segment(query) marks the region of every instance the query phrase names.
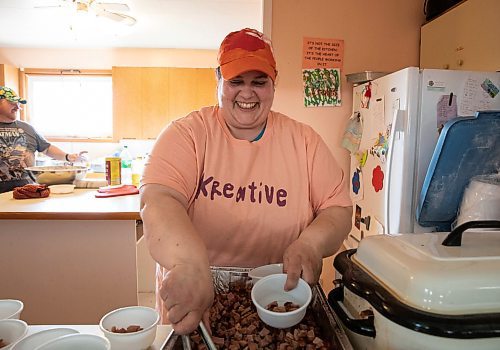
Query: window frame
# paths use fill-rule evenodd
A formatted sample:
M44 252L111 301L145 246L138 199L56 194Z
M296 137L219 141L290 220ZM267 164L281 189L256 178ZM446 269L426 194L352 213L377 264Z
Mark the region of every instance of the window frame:
M112 70L75 69L61 69L39 68L25 68L20 70L20 96L28 96L28 80L29 76L40 76L44 75L51 76L57 76L61 75L70 76L108 76L112 79ZM115 136L115 131L113 126L112 132L112 136L107 138L77 137L45 137L50 142L114 142ZM30 121L30 110L29 101L23 108L20 113L20 119L29 123ZM111 119L114 127L114 112Z

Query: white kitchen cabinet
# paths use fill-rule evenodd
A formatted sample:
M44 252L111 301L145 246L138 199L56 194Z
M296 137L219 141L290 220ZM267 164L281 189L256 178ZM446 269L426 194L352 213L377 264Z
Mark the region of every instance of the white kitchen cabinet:
M490 71L500 71L500 28L498 24L500 20L500 0L467 0L425 24L421 28L420 68Z

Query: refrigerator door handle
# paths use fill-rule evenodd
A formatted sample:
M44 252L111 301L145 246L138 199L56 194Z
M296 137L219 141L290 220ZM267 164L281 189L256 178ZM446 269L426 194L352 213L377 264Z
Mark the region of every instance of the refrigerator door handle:
M387 181L386 183L384 212L384 221L383 234L391 234L396 233L391 231L390 226L391 199L392 177L394 172L392 170L393 164L394 148L396 137L399 137L398 133L404 133L405 117L405 110L395 109L391 127L391 133L389 138L387 164L386 169Z

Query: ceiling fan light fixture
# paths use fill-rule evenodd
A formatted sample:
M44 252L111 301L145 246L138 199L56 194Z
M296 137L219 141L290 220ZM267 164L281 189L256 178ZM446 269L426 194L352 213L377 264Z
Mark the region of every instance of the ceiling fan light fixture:
M81 2L76 2L76 11L79 12L88 12L88 4Z

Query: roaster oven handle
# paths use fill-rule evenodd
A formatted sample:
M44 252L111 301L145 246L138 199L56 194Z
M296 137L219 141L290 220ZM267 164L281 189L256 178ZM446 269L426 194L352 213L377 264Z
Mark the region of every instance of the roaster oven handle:
M472 221L466 222L452 230L443 241L441 245L448 246L461 246L462 240L462 234L467 230L473 228L500 228L500 221L496 220L481 220L479 221Z
M364 319L356 319L352 318L346 313L344 309L340 304L344 300L343 285L332 290L328 295L328 301L330 305L334 311L339 317L345 326L350 330L358 334L375 338L376 333L374 323L374 316L370 316Z

